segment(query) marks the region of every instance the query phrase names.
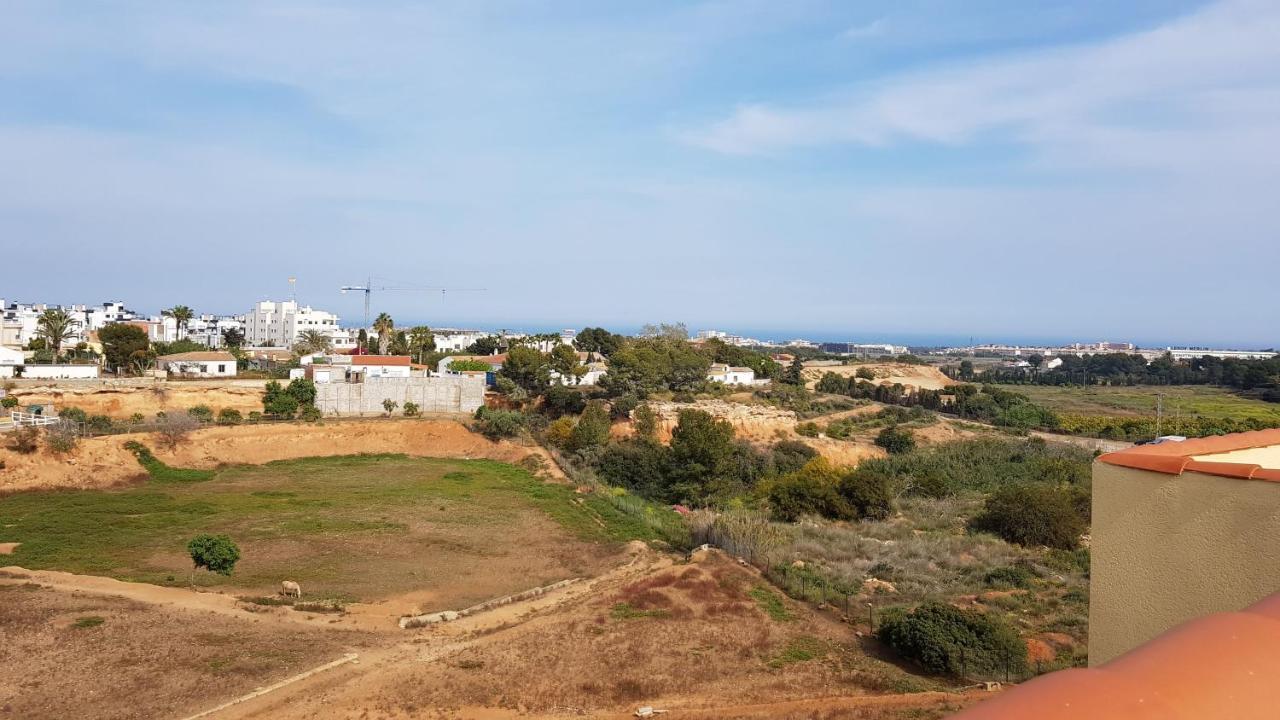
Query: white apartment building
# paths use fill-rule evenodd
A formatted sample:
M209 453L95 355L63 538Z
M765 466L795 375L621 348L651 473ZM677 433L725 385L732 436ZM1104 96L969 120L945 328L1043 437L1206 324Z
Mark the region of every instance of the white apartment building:
M77 305L61 306L42 303L20 303L0 301L0 346L19 348L26 346L37 334L39 316L48 309L61 309L66 311L75 322L71 333L63 346L71 346L87 340L89 334L113 322L130 321L137 318L137 314L127 309L122 301L107 302L96 306Z
M232 329L244 331L244 323L240 317L230 316L218 316L210 314L204 314L187 322L184 338L211 348L219 348L223 346L223 334Z
M247 345L259 347L292 347L303 331L317 330L332 336L345 337L345 333L338 325L339 317L331 313L314 309L309 306L299 306L296 301L263 301L256 303L252 310L244 316L244 332Z
M433 331L436 350L441 352L456 353L464 351L481 338L492 336L492 333L469 329L435 328Z

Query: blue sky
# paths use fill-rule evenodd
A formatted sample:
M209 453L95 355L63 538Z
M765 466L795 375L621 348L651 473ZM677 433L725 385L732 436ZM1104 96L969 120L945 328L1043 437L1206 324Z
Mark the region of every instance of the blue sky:
M361 301L336 289L374 275L384 284L488 288L475 294L384 293L374 303L403 321L494 326L636 326L649 321L869 339L875 336L1092 339L1280 346L1280 228L1275 201L1280 162L1280 3L1258 0L1219 2L986 1L609 3L605 2L15 2L6 3L0 35L0 298L87 303L120 298L145 311L184 302L200 311L241 312L257 299L285 297L295 275L300 299L358 320Z

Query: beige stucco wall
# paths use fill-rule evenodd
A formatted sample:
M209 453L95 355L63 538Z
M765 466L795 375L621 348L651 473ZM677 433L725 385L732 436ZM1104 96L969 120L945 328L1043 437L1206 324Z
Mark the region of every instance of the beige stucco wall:
M1097 463L1093 465L1091 598L1089 664L1100 664L1189 619L1214 612L1237 610L1280 590L1280 483L1243 480L1190 472L1175 476Z

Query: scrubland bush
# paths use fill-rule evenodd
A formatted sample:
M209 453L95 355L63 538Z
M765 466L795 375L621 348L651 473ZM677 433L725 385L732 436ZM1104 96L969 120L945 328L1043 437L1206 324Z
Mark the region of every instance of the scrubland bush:
M298 417L305 422L316 422L322 419L322 412L314 405L306 405L301 408Z
M68 406L59 410L57 414L61 418L65 420L77 423L85 423L88 418L87 413L82 409L72 406Z
M572 430L567 448L573 452L581 452L588 449L602 447L609 441L611 424L609 414L602 401L594 400L589 402Z
M1075 549L1086 528L1086 520L1079 514L1069 489L1045 484L1016 484L999 489L987 499L983 511L970 522L970 527L975 530L993 533L1009 542L1027 546L1044 546L1066 550Z
M189 433L200 426L200 422L184 411L172 414L165 414L163 419L158 412L157 418L160 422L156 432L160 443L171 451L186 440Z
M37 428L33 426L24 426L16 429L9 433L6 445L8 449L16 453L23 454L30 454L35 452L39 446L39 432Z
M203 405L197 405L187 409L187 414L199 422L204 423L212 422L214 416L214 412L209 406Z
M845 475L840 481L838 491L846 503L850 506L857 517L877 520L887 518L893 512L894 496L894 482L890 476L873 471L859 472L855 470Z
M772 447L770 452L775 472L779 474L785 474L797 471L811 460L818 456L818 452L814 449L802 442L793 440L785 440L777 443Z
M997 677L1005 673L1020 674L1026 666L1026 647L1015 630L995 615L973 610L963 610L941 602L928 602L912 610L885 613L876 636L901 656L933 672L966 677Z
M403 412L406 417L417 417L420 413L420 409L418 405L411 401L405 401L403 408Z
M495 440L516 437L523 433L527 425L525 416L518 411L490 408L482 405L475 413L477 431L489 438Z
M0 408L9 409L17 407L19 403L17 396L7 395L0 399Z
M232 408L224 408L218 413L217 420L217 424L227 426L240 425L243 421L243 417L240 411Z
M772 516L777 520L793 522L805 515L816 515L833 519L848 519L856 516L856 512L839 492L840 474L828 461L819 457L808 462L801 469L766 482L765 492Z
M79 442L79 433L73 425L59 424L46 427L45 433L45 445L52 453L63 454L73 451Z
M889 426L880 431L875 440L875 444L883 448L890 454L903 454L915 450L916 442L914 435L910 430L893 426Z
M570 444L572 435L576 422L572 417L567 416L563 416L549 423L544 433L544 438L547 443L556 448L564 450L568 448Z

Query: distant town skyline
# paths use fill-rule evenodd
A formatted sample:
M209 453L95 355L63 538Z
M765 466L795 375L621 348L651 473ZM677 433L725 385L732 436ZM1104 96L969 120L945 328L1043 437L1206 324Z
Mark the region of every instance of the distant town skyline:
M1043 3L894 1L566 3L319 2L19 3L7 8L0 40L0 298L37 302L99 302L119 298L148 311L180 303L218 313L244 313L255 300L287 298L294 275L299 299L356 321L362 301L337 289L374 275L396 283L489 289L448 297L389 292L374 305L405 321L524 327L589 324L626 328L657 321L834 339L938 338L1112 340L1267 347L1280 344L1274 310L1280 303L1280 222L1275 207L1280 139L1280 4L1261 0L1047 0Z

